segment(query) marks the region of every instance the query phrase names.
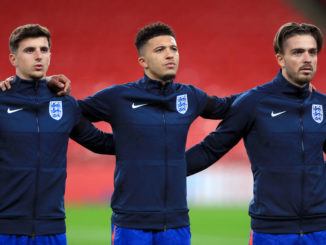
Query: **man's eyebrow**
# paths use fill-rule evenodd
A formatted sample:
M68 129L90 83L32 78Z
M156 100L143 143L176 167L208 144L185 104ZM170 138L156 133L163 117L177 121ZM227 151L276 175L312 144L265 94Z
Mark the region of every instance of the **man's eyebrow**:
M154 50L168 47L164 45L160 45L155 47L154 46Z
M310 51L317 51L317 48L294 48L290 50L291 52L294 51L302 51L300 52L305 51L307 51L305 50Z
M30 49L34 49L36 48L32 46L28 46L23 49L24 50Z

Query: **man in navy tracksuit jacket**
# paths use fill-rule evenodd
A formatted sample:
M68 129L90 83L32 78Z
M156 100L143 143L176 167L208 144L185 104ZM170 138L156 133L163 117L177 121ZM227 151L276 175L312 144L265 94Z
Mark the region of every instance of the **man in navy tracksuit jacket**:
M326 121L325 117L326 99L325 95L309 89L309 83L315 74L317 63L317 55L322 47L322 35L319 29L312 25L305 24L287 23L280 28L274 40L274 47L277 60L282 69L271 82L255 88L243 94L236 99L228 114L215 131L208 136L199 144L187 151L188 175L198 172L208 167L220 158L243 138L250 161L254 179L253 198L250 204L249 211L253 233L249 244L276 244L326 244L326 167L323 156L326 149Z
M192 86L177 83L173 81L178 67L179 56L173 31L163 23L157 23L145 27L137 34L136 44L139 54L139 63L144 68L145 76L138 81L110 87L101 91L79 103L85 117L93 121L105 121L111 124L113 131L116 155L116 167L114 175L114 191L111 201L113 211L112 220L113 228L112 241L115 245L124 244L139 244L143 245L166 244L190 244L189 217L186 196L186 174L185 147L188 130L192 122L199 116L207 118L222 118L228 109L233 98L223 99L207 96L204 92Z
M0 93L0 240L0 244L51 244L66 245L65 230L65 221L64 198L66 174L66 156L69 137L86 147L98 153L111 153L112 136L104 134L93 127L89 122L82 118L77 102L71 96L56 97L54 93L50 91L44 78L50 61L50 34L46 28L38 25L25 25L15 29L10 38L10 61L16 68L16 76L13 81L11 90Z

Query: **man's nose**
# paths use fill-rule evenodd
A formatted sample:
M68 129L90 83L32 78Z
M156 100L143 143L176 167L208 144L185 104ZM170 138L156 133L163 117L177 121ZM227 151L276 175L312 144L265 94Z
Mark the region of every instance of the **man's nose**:
M41 50L36 50L34 54L35 59L39 60L42 59L42 54Z
M308 52L306 52L303 54L304 62L309 63L312 61L312 55Z
M166 53L166 57L169 58L173 58L175 54L175 52L171 50L167 49Z

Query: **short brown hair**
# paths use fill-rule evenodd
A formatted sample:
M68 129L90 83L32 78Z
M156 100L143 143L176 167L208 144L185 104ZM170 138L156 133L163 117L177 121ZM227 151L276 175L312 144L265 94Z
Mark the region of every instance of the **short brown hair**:
M176 38L175 34L172 28L166 24L165 24L161 22L156 22L145 26L141 29L140 29L136 35L135 42L136 47L138 51L142 48L147 41L155 37L164 35L168 35L173 37Z
M318 54L321 50L323 45L323 35L320 29L316 26L311 24L301 23L301 24L293 22L289 22L281 26L275 36L273 44L275 53L281 53L281 55L284 51L283 46L286 40L291 37L297 35L310 35L316 40L317 46L317 50Z
M28 38L46 37L48 41L49 45L50 48L51 46L51 35L48 29L38 24L25 24L27 25L20 26L15 29L11 34L9 40L9 47L11 52L14 53L17 51L20 42L25 39Z

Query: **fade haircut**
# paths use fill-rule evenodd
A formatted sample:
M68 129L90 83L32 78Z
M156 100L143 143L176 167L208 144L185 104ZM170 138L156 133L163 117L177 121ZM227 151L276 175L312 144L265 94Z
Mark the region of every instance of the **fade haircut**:
M38 24L25 24L27 25L20 26L15 29L11 34L9 40L9 48L11 52L11 53L15 53L17 50L21 41L27 38L31 38L46 37L48 41L49 45L50 48L51 46L51 35L48 29Z
M283 54L284 52L284 44L287 39L296 35L311 35L315 40L317 44L317 50L318 54L321 50L323 45L323 35L320 29L316 26L311 24L301 23L301 24L293 22L289 22L281 26L277 33L276 33L273 44L275 53L278 54Z
M149 40L155 37L165 35L171 36L175 38L176 38L175 34L172 28L166 24L165 24L161 22L156 22L145 26L141 29L140 29L136 35L135 41L135 45L137 49L138 53L139 53L141 49L147 42Z

